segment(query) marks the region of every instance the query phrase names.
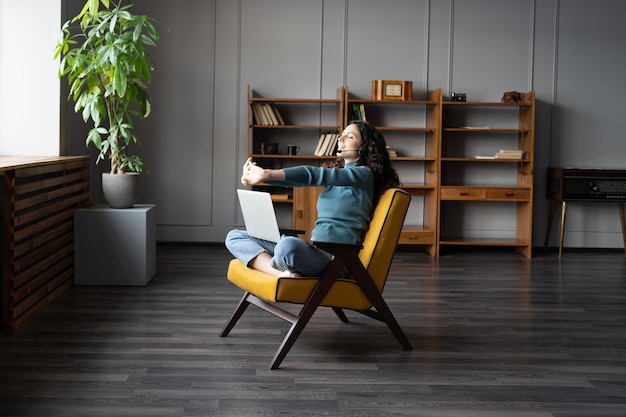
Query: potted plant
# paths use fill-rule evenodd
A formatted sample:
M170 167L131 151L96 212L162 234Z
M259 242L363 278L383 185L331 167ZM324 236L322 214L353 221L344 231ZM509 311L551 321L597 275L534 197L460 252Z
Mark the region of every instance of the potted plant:
M110 206L116 208L132 207L136 197L136 183L138 174L146 169L142 159L128 152L129 145L140 142L133 132L133 117L147 117L150 113L150 103L147 89L154 66L147 51L148 47L156 46L159 38L155 25L156 20L144 15L136 15L131 12L132 5L121 5L121 0L87 0L80 13L63 24L54 55L55 59L60 57L59 78L67 77L69 92L68 100L72 99L75 103L74 111L82 113L83 120L93 124L86 138L86 146L94 145L99 151L96 164L105 159L110 160L110 171L103 174L103 193ZM123 190L130 186L130 197L115 197L114 192ZM112 184L113 190L107 187Z

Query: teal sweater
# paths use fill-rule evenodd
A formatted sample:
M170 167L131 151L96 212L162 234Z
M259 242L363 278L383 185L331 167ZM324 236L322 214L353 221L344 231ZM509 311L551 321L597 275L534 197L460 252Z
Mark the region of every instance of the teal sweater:
M325 186L325 190L320 194L317 204L318 218L310 236L312 240L317 241L356 244L360 243L371 219L374 201L374 176L369 168L349 163L343 168L332 169L309 166L303 166L284 168L285 181L272 181L272 184L290 187L307 186Z

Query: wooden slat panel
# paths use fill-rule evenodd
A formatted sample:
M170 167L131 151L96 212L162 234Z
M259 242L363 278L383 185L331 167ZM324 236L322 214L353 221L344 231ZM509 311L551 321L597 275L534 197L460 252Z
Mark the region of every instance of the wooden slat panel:
M30 241L26 241L21 245L17 245L14 254L15 258L13 262L14 266L13 275L18 275L31 264L43 261L48 251L54 257L53 251L58 252L68 245L68 241L74 241L74 222L68 221L68 222L56 228L49 231L45 236L41 236L41 244L32 246Z
M29 177L45 174L52 172L58 171L61 166L62 169L69 170L82 169L89 168L89 163L82 160L77 161L57 163L38 166L34 166L27 168L19 169L19 172L16 172L16 178Z
M74 284L71 278L74 274L73 271L69 278L65 277L59 281L63 284L46 293L44 298L42 298L36 303L31 304L31 308L20 312L22 313L14 317L11 323L11 332L14 332L27 323L49 304L74 285Z
M24 299L41 287L52 281L57 277L65 274L73 268L73 248L68 248L71 250L65 250L63 256L59 255L55 255L51 263L51 267L40 270L35 273L24 274L15 278L14 282L15 288L12 297L13 304L17 306Z
M73 284L74 225L73 214L75 209L87 204L90 195L89 188L90 162L88 157L44 158L38 164L36 159L26 161L23 167L5 171L5 192L3 234L3 332L14 332L59 295Z
M70 183L61 188L53 189L41 189L42 193L34 194L27 198L23 198L22 195L16 194L16 204L15 208L16 212L22 210L31 208L40 204L46 204L57 199L66 198L84 190L84 183L78 183L74 184ZM63 179L61 177L61 184Z
M37 222L24 227L15 233L15 242L19 242L25 239L37 234L44 230L48 229L73 218L74 208L71 206L51 216L48 216L43 218Z
M35 221L42 219L54 214L59 211L68 208L74 208L79 207L87 201L89 195L86 190L84 193L78 194L48 205L42 206L38 209L25 212L15 216L15 226L17 227Z
M81 170L72 171L65 168L64 170L56 171L60 176L56 177L48 177L44 179L30 182L18 185L15 188L15 192L17 196L35 191L41 191L41 190L65 184L79 182L88 176L88 172Z
M12 265L11 261L13 256L12 249L12 242L14 201L14 196L13 192L15 181L14 175L11 175L12 172L8 172L3 179L3 208L2 231L2 313L2 331L6 332L10 330L12 325L10 296L12 291Z
M45 245L40 247L36 250L29 252L27 256L17 258L14 262L15 266L14 271L14 285L22 285L24 279L33 278L38 273L44 272L47 268L51 267L57 262L65 256L73 253L73 228L66 228L64 235L60 235L54 240Z
M74 256L74 245L70 246L67 246L49 258L43 260L34 265L29 269L25 269L15 276L13 280L14 291L15 291L32 282L42 275L47 273L48 269L53 269L57 268L69 259L71 259L71 265L73 268Z

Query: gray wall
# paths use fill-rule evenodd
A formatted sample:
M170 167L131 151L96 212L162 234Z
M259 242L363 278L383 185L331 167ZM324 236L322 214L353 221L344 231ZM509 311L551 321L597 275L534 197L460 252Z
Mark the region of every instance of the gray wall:
M158 66L150 88L154 114L136 127L144 145L140 150L152 171L143 177L142 201L158 204L158 240L218 242L240 221L234 189L239 185L239 168L246 158L246 87L249 83L259 95L279 97L334 97L336 88L346 84L355 96L369 97L372 79L402 79L414 81L414 95L428 89L442 88L446 97L452 91L465 91L471 100L498 101L505 90L537 91L534 244L543 245L549 204L545 196L545 173L548 166L565 166L626 169L626 146L621 127L626 86L621 73L626 60L626 28L621 21L626 10L626 2L617 0L426 0L222 0L135 0L136 8L164 21L171 30L161 30L162 43L153 53ZM608 203L570 203L565 246L614 248L622 246L617 207ZM80 123L66 110L68 117L65 127L68 154L85 153ZM551 244L556 246L556 229L552 234ZM99 182L94 181L94 189L99 191Z

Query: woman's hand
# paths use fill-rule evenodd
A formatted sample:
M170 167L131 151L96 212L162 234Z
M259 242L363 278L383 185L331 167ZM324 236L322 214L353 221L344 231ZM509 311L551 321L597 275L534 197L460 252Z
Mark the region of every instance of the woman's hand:
M260 167L249 157L243 167L243 171L241 179L242 184L246 186L252 185L256 185L265 181L275 180L280 181L284 180L285 176L283 171L281 170L264 169Z
M260 183L264 181L264 169L260 167L254 162L249 157L243 166L243 171L241 179L242 184L246 186L251 185L255 185Z

